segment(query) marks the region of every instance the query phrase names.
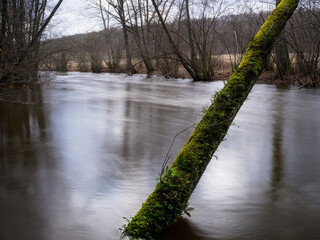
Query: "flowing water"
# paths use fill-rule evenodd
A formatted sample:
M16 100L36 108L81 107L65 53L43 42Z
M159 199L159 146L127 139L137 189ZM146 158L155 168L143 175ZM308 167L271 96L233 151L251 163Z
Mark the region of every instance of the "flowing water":
M117 229L127 222L123 217L132 217L155 186L165 156L175 135L200 120L201 109L210 103L211 96L223 86L223 82L196 83L189 80L167 80L159 77L147 78L140 76L127 77L123 75L80 73L70 73L59 75L41 90L10 99L1 97L0 105L0 240L106 240L119 239L120 233ZM214 239L320 239L320 90L311 90L292 88L281 88L271 85L256 85L238 114L226 138L219 148L190 199L191 218L184 215L162 235L161 239L187 240ZM169 154L171 162L191 133L191 128L178 136Z

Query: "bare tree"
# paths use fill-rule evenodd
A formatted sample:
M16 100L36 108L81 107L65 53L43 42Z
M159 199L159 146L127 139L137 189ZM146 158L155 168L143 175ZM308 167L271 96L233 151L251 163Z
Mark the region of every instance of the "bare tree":
M110 27L112 28L105 29L106 35L107 36L106 41L106 54L107 58L103 60L106 64L109 72L115 73L117 72L121 72L121 62L123 54L122 54L124 46L123 40L123 36L119 30L119 29Z
M302 2L301 6L293 17L289 23L288 36L288 42L290 46L293 50L295 57L295 69L298 83L304 87L320 87L320 0L306 0Z
M77 36L72 37L68 36L67 37L63 37L56 39L42 40L40 47L38 59L39 61L40 70L49 70L49 71L53 70L63 72L70 70L69 66L72 60L79 52L79 47L76 42Z
M281 80L282 79L291 71L291 62L289 56L288 48L287 43L285 32L282 32L277 40L277 42L275 48L274 47L275 53L275 60L274 58L276 65L276 73L275 77L277 78L278 76ZM276 0L276 6L282 1L280 0Z
M157 13L159 19L168 39L173 51L185 69L195 81L204 80L208 80L213 77L214 73L212 66L213 56L216 37L215 35L216 29L215 29L218 17L229 7L225 3L221 2L220 3L208 1L201 1L201 4L196 2L191 3L191 0L183 0L179 3L178 8L179 13L177 21L177 29L172 28L175 24L169 24L165 22L165 20L160 11L160 7L164 8L165 6L158 4L155 0L151 0ZM174 38L179 39L179 44L175 43ZM198 5L192 9L192 4ZM190 16L192 12L194 16ZM168 29L170 25L172 29Z
M133 66L129 39L129 33L128 22L127 9L126 2L123 0L106 0L107 7L103 7L103 5L100 1L98 4L99 8L101 12L104 11L109 15L113 17L121 26L123 35L125 49L126 69L128 74L133 74L137 73Z
M25 81L23 82L29 82L36 78L39 62L39 53L41 36L61 4L63 0L58 0L48 15L48 7L47 0L14 0L10 1L4 0L1 5L1 42L0 46L1 72L0 76L2 84Z
M262 23L260 20L262 13L255 13L248 5L244 10L244 12L238 12L235 14L231 14L224 16L220 19L221 24L220 28L218 32L221 46L220 48L224 48L223 52L227 54L230 63L231 71L234 71L236 67L240 64L240 61L244 53L247 44L254 36L257 32ZM226 62L226 59L221 60Z
M120 70L121 53L122 45L122 41L119 41L120 37L119 38L119 33L115 27L111 27L110 24L110 13L109 9L105 9L103 5L101 0L99 0L99 9L104 28L104 38L106 45L106 47L107 59L104 60L107 65L109 72L119 72ZM106 6L110 8L110 5ZM95 3L97 2L92 2Z
M97 33L91 33L89 34L88 34L83 37L81 45L83 49L84 49L90 60L91 68L92 72L96 73L100 73L102 70L102 64L104 59L105 51L105 46L103 43L101 34Z
M152 60L152 56L150 56L150 45L151 47L150 40L151 23L153 20L156 12L152 8L152 3L147 0L141 1L143 0L138 0L136 1L130 0L128 4L129 5L127 9L128 11L128 20L131 32L135 40L136 44L138 48L139 54L147 70L148 75L154 71L151 60Z
M170 168L162 175L155 189L149 196L146 201L124 229L124 234L133 238L154 239L158 237L168 226L178 218L187 207L189 199L217 148L222 141L241 106L244 102L265 66L265 62L278 36L298 5L299 0L282 0L275 10L271 13L256 35L249 43L245 54L238 68L229 79L227 83L221 91L216 94L215 98L210 106L186 143L175 159ZM165 169L166 162L163 163Z

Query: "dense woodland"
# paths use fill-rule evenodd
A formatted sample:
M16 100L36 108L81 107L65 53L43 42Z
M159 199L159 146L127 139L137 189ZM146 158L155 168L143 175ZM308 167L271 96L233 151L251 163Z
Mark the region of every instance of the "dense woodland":
M1 73L1 85L12 86L12 83L35 83L38 70L73 71L91 71L97 73L104 71L115 73L122 72L130 74L141 73L162 75L168 78L190 77L195 80L206 80L221 79L231 74L237 67L245 50L247 44L257 31L269 13L268 11L258 11L257 7L246 4L234 3L221 1L175 0L167 1L141 0L136 1L110 0L93 0L91 6L95 9L98 16L96 20L102 22L104 27L101 31L52 39L46 38L45 29L62 1L58 1L56 5L48 6L47 1L39 0L3 0L1 4L1 41L0 45ZM266 68L270 70L269 79L302 85L308 87L319 87L320 77L320 0L308 0L302 2L278 40Z

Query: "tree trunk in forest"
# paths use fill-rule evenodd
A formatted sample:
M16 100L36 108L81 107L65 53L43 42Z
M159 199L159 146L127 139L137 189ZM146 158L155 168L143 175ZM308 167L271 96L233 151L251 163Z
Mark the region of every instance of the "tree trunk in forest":
M122 24L122 29L123 33L125 46L126 60L126 70L129 75L132 75L136 73L136 71L133 66L132 63L131 55L130 50L130 46L128 33L126 21L125 14L124 0L119 0L119 4L118 8L120 20L121 26Z
M277 40L277 44L275 46L275 55L276 71L275 78L279 78L281 79L289 73L290 73L291 69L291 64L289 56L287 42L284 33L281 33ZM276 0L276 7L282 1L280 0Z
M141 5L140 0L138 1L139 9L138 11L134 5L133 1L130 1L133 12L133 16L132 17L131 16L129 21L131 25L132 33L133 36L137 45L142 61L144 64L147 70L147 74L149 74L153 71L151 65L148 60L149 56L149 55L147 51L146 43L144 37L144 25L142 15ZM140 26L138 26L139 20L140 20ZM140 19L138 20L138 14ZM141 31L141 36L140 33L140 29Z
M177 156L170 168L160 180L152 194L148 198L139 211L131 220L125 228L123 234L135 238L154 239L174 221L186 209L189 198L195 188L212 157L215 151L226 134L228 129L237 113L242 105L265 66L266 60L277 38L281 32L287 21L291 16L298 4L300 0L282 0L280 3L267 19L255 37L249 43L245 54L239 66L230 78L222 90L218 93L193 133Z
M126 28L125 21L123 24L123 32L125 45L126 59L126 70L129 75L135 74L136 72L136 71L133 66L132 63L130 49L129 43L128 32Z
M286 75L290 73L291 69L291 62L289 56L287 44L285 37L284 39L284 34L283 35L282 33L277 41L277 45L275 48L275 55L276 71L275 78L278 78L283 79Z
M6 69L6 64L7 52L6 54L7 49L4 48L6 44L6 32L8 17L7 18L8 8L8 4L7 0L3 0L1 4L1 23L0 42L0 80L2 77L2 73L4 73Z
M189 0L185 0L185 4L186 6L185 8L186 12L186 16L187 30L189 42L190 48L191 61L191 65L195 67L195 70L197 70L197 66L195 59L196 59L196 55L195 48L192 36L191 21L190 17L189 4ZM196 75L198 75L197 72Z
M101 1L99 1L99 5L100 12L103 19L103 15L102 11L105 11L107 14L112 16L121 24L125 50L125 69L127 73L127 74L132 75L137 73L132 63L132 58L130 48L129 36L129 32L127 23L128 19L128 15L126 13L127 10L125 5L126 1L122 0L115 0L117 1L110 0L106 0L107 4L112 7L113 11L110 11L109 8L107 9L102 6ZM103 20L104 27L106 32L107 28L106 30L105 20Z

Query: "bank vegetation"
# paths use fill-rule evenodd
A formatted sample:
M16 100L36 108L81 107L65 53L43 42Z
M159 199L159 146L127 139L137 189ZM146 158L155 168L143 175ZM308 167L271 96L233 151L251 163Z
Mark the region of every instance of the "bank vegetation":
M1 65L0 82L1 86L11 86L15 82L27 84L37 82L37 70L64 72L68 71L124 73L132 74L139 73L161 75L167 78L191 78L196 81L220 80L228 78L237 68L248 43L254 36L270 12L276 5L278 0L264 5L251 5L241 2L198 0L171 0L165 1L143 0L134 1L130 0L92 0L91 4L98 16L96 21L102 23L102 31L50 39L45 34L46 21L52 15L45 11L46 1L36 0L20 1L10 1L6 0L1 2L1 34L0 53ZM306 0L301 2L297 10L289 21L279 38L268 60L268 67L261 77L264 82L288 83L306 87L320 87L320 0ZM54 6L48 9L54 14ZM257 12L262 6L264 11Z

